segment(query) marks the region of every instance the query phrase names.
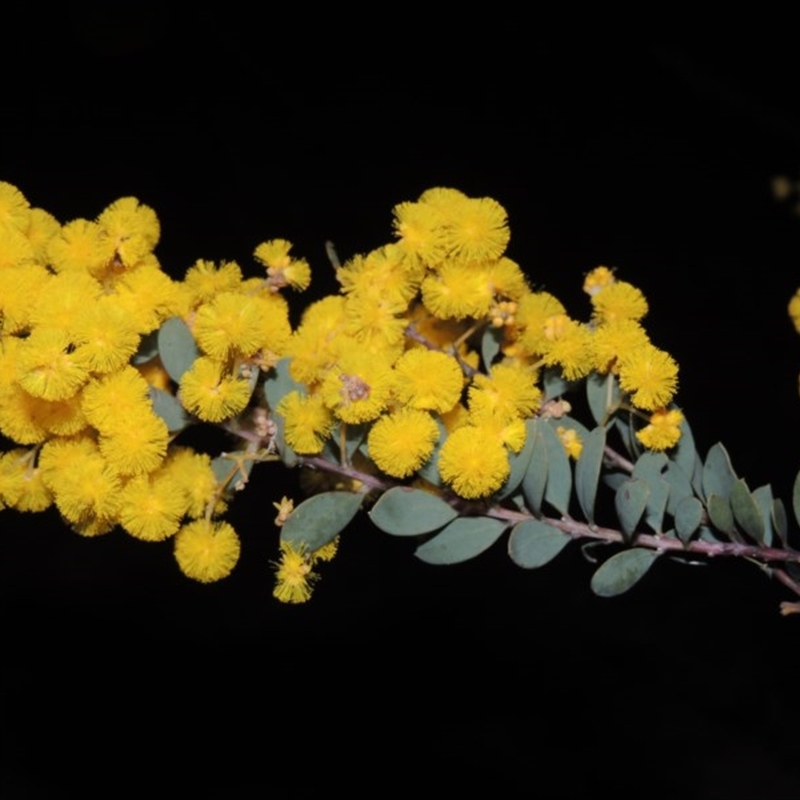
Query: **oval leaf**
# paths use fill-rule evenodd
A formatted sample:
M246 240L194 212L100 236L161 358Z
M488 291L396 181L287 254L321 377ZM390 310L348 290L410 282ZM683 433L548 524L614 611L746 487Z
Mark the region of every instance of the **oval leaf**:
M349 523L356 515L364 499L364 494L342 491L332 491L315 495L299 504L290 514L281 528L281 541L290 542L296 549L304 548L308 551L313 552L333 540Z
M509 538L508 549L510 558L519 566L525 568L537 568L546 564L558 555L565 546L571 541L571 537L554 527L538 520L526 520L516 525L513 529Z
M604 427L597 427L584 439L582 451L575 465L575 490L581 508L585 517L590 523L594 523L594 508L599 479L603 461L606 439L606 431Z
M430 493L417 489L402 487L393 487L384 493L369 512L370 518L375 525L386 533L399 536L413 536L437 530L455 519L458 515L455 509L443 500Z
M586 380L587 399L590 410L595 421L599 425L606 425L609 416L620 406L621 397L617 380L611 372L603 377L594 371Z
M702 464L696 450L694 438L689 424L684 416L679 426L681 433L678 443L672 453L672 459L681 469L686 476L691 481L696 471L702 468Z
M667 512L674 516L678 506L684 499L694 496L689 476L684 472L683 468L673 461L670 461L663 476L668 484L669 490L667 504Z
M535 439L535 420L529 419L525 421L526 429L526 436L525 443L522 449L519 453L509 453L510 470L509 475L504 484L498 492L498 499L503 499L514 493L519 486L529 466L534 445Z
M774 529L773 518L774 499L772 493L771 485L767 484L757 488L752 493L752 497L757 504L764 524L764 532L762 544L768 547L772 546Z
M547 447L540 429L541 425L534 420L533 429L533 447L528 467L522 481L522 490L529 509L536 514L540 514L548 473L548 458Z
M645 452L637 460L632 474L633 478L640 478L646 482L650 490L645 510L645 522L657 533L661 533L663 529L663 520L669 493L669 485L663 476L663 472L668 464L668 459L664 453L654 452Z
M572 474L568 456L564 447L554 428L547 424L539 426L547 451L548 468L544 499L562 514L567 514L572 490Z
M711 522L716 529L730 537L740 541L740 539L735 528L733 513L728 499L714 494L710 494L707 500L707 510Z
M730 498L731 507L736 524L749 536L759 544L763 544L765 529L764 520L757 502L752 496L744 479L737 479L732 488Z
M717 443L709 450L703 470L702 477L703 490L706 498L713 494L723 498L729 498L732 489L737 477L734 471L727 451L721 443Z
M683 499L678 505L675 511L674 517L675 527L677 533L682 542L688 543L695 532L699 527L703 516L703 507L701 502L695 497L690 496Z
M468 560L480 554L490 547L500 536L508 525L506 521L485 517L465 517L456 519L449 524L439 533L417 548L415 555L421 560L430 564L454 564Z
M158 332L158 350L161 361L167 372L174 381L179 382L184 373L190 368L200 354L192 334L185 322L180 317L171 317L163 322Z
M591 580L591 589L597 595L603 597L612 597L624 593L639 581L649 569L658 556L658 551L641 548L633 548L616 554L603 563L594 574Z
M784 548L788 546L788 519L786 510L783 501L779 498L775 498L772 508L771 518L775 531L782 543Z
M643 480L636 478L632 478L622 483L615 496L615 507L620 524L627 540L631 539L646 507L650 492L648 484Z
M190 417L178 399L167 392L154 386L149 386L149 393L154 412L164 421L170 433L175 433L183 430L190 421Z

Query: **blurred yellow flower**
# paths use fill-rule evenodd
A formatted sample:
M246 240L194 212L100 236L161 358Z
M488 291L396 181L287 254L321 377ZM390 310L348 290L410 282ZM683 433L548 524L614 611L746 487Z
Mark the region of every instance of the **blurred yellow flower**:
M652 414L648 425L636 432L636 438L646 447L651 450L660 451L668 450L677 444L681 436L680 424L683 420L683 414L676 409L659 409Z
M566 452L572 459L577 460L580 456L583 448L583 444L578 433L575 429L562 426L557 426L556 432Z
M586 274L582 290L591 296L595 296L599 292L614 282L615 278L613 270L605 266L599 266Z

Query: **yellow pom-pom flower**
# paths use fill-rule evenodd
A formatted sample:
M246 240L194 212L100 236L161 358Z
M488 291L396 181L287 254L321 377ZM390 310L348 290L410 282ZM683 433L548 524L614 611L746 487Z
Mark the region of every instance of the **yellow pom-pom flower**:
M7 182L0 181L0 226L5 225L18 228L23 231L27 229L30 216L30 204L21 191L15 186Z
M367 441L369 456L384 473L399 478L405 478L417 471L429 459L439 435L438 426L429 413L412 408L403 408L378 420L370 430Z
M665 407L671 402L677 388L678 365L670 355L650 344L628 353L620 360L619 379L622 390L631 394L631 400L635 406L645 410L652 411Z
M260 318L268 309L266 301L259 302L260 298L247 296L233 292L224 292L199 308L193 326L193 335L205 353L215 359L222 360L235 353L247 356L251 355L260 347L262 340L260 333Z
M140 475L151 472L160 466L166 454L169 438L167 424L150 409L136 418L126 420L118 417L116 426L108 428L108 434L100 437L99 445L102 454L111 469L124 476Z
M199 259L187 271L183 282L190 295L190 302L193 307L212 300L218 295L224 292L240 290L242 282L242 271L237 263L222 261L218 267L211 261Z
M320 392L322 399L338 418L347 423L356 424L373 420L385 409L389 400L393 379L391 364L387 361L355 349L350 349L343 353L336 368L330 370L323 382Z
M529 417L540 407L542 395L535 383L536 373L525 365L515 362L494 364L490 375L476 374L468 391L469 408L472 418L477 421L485 417L498 416L507 422L518 417Z
M100 215L97 221L113 245L116 254L126 268L135 266L155 248L160 236L160 225L156 214L153 209L141 203L134 197L123 197L108 206Z
M82 392L82 409L88 421L102 433L115 431L121 422L128 425L130 421L153 412L149 396L148 384L136 368L127 365L121 370L91 381Z
M249 382L226 374L222 363L209 357L201 357L196 359L191 368L185 372L180 381L179 398L186 409L201 419L210 422L220 422L236 415L246 407L251 395L251 388Z
M305 396L293 390L283 397L277 407L276 412L284 418L284 436L287 442L297 453L312 455L321 451L334 426L335 421L331 412L325 405L321 397L315 394Z
M129 534L138 539L151 542L162 541L175 534L179 528L180 520L186 510L185 496L181 491L177 491L169 475L164 475L161 470L152 475L142 475L134 478L127 483L122 491L119 518L120 524Z
M609 322L626 319L638 321L646 315L648 310L648 304L642 292L636 287L626 281L615 281L591 296L591 300L594 310L594 321Z
M434 274L428 276L422 283L422 300L427 309L434 315L441 318L461 319L467 317L482 317L488 315L493 303L493 289L488 272L478 265L465 261L448 261Z
M52 214L40 208L32 208L27 233L27 237L33 248L37 263L47 263L47 251L49 244L60 232L61 226Z
M395 364L395 394L400 402L413 408L443 413L450 411L459 400L464 386L464 378L463 373L455 358L442 352L416 347L403 354Z
M42 481L40 469L34 466L33 461L34 451L22 449L14 449L0 455L0 509L4 504L20 511L33 512L42 512L53 503L52 493Z
M447 251L445 236L444 219L440 210L427 203L402 202L394 207L394 231L399 238L398 245L405 254L430 266L436 266L445 258Z
M578 380L590 372L593 366L592 333L589 327L560 314L549 318L545 325L545 337L542 349L543 362L548 366L559 366L566 380Z
M101 374L122 370L138 348L140 337L125 310L117 305L111 296L102 296L96 303L86 305L76 313L72 326L73 339L76 346L75 354L78 361L83 364L92 372Z
M172 446L160 470L161 474L170 481L174 492L183 495L186 514L193 519L203 515L209 503L216 498L217 480L211 465L211 459L208 454L196 452L190 448Z
M238 561L241 547L239 538L232 526L225 521L213 522L204 518L189 523L180 528L174 539L174 554L180 569L188 577L203 583L209 583L228 577Z
M68 440L52 440L43 446L39 461L43 482L55 495L56 505L63 516L74 525L80 525L88 520L116 521L120 503L121 480L118 475L110 469L91 438L83 436Z
M592 336L591 344L593 368L604 374L610 371L616 373L618 369L618 360L626 354L643 347L649 343L649 338L645 330L637 321L630 319L622 319L597 326Z
M498 438L487 434L480 426L467 425L457 429L445 440L439 455L439 471L443 480L450 485L457 494L467 499L476 499L489 496L501 487L509 475L510 466L506 449Z
M75 316L88 307L93 306L102 296L103 288L99 280L84 272L68 272L53 276L41 286L32 309L31 316L32 324L45 327L56 327L71 331Z
M520 298L515 316L520 329L519 338L519 343L523 350L532 355L541 354L549 345L549 340L545 330L549 319L554 316L565 313L565 307L555 296L547 292L528 293Z
M452 256L472 260L490 260L499 258L503 253L508 243L510 236L505 209L493 198L469 198L453 204L449 209L445 240L447 249Z
M47 248L47 254L51 265L56 272L83 272L96 276L102 273L114 258L114 244L97 223L82 219L76 219L63 226L58 234L49 241Z
M64 400L75 396L89 378L89 370L77 360L71 349L72 344L69 335L62 330L50 328L36 328L24 342L19 353L17 377L22 388L33 396L47 400Z

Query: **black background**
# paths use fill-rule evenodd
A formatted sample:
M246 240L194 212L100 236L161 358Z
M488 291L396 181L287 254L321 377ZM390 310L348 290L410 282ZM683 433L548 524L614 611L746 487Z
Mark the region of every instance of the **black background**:
M234 6L187 16L141 4L66 3L46 21L18 12L4 34L0 112L0 176L61 221L94 216L117 197L134 195L157 211L163 228L157 253L164 268L177 277L198 258L235 260L255 275L252 249L265 238L286 237L314 268L313 298L337 289L323 247L331 238L344 258L391 240L391 207L437 185L499 200L510 213L510 251L536 286L557 294L577 318L588 314L582 275L602 263L641 288L651 303L646 329L682 366L679 397L702 453L721 439L751 488L768 482L787 500L798 465L800 343L785 312L799 279L800 219L770 193L775 175L798 176L800 129L791 53L761 56L734 46L570 46L481 22L469 31L414 29L400 35L366 19L314 38L299 22L247 16ZM500 543L474 562L438 569L415 560L411 544L383 535L362 519L349 529L309 603L295 608L274 601L268 561L277 556L272 502L296 486L296 476L265 464L228 514L244 541L242 559L230 579L205 587L181 577L168 544L147 546L119 532L85 541L46 515L1 514L0 589L3 797L110 796L146 787L232 798L272 788L294 798L340 787L361 796L487 787L498 796L790 797L800 794L796 736L799 619L778 616L778 603L793 598L749 563L687 567L661 558L641 584L617 600L594 598L588 587L593 568L575 547L536 573L514 567Z

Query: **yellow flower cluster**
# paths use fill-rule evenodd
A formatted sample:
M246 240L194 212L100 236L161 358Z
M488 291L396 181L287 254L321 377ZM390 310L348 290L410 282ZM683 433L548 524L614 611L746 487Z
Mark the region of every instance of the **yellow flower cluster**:
M396 241L350 260L336 270L342 293L319 300L307 309L286 348L292 376L305 387L285 397L276 411L284 417L287 442L300 454L319 454L337 424L369 426L367 449L378 470L394 478L408 478L426 464L439 444L438 463L439 474L454 492L470 500L489 496L502 486L509 473L509 454L521 450L525 440L525 419L537 414L542 398L538 384L542 367L558 368L567 380L579 380L593 371L616 374L632 405L646 412L668 407L677 386L677 367L669 355L653 347L640 323L648 305L639 289L617 279L608 267L599 267L586 276L585 286L594 310L586 324L570 318L561 303L548 292L532 292L520 267L504 254L510 238L505 210L490 198L470 198L455 189L437 188L424 192L417 201L399 203L394 210ZM499 328L500 358L478 372L480 335L488 328ZM577 457L577 443L569 451Z
M260 243L252 254L265 273L248 279L236 262L196 260L181 282L168 278L154 253L161 231L154 211L131 196L115 201L95 218L62 223L31 205L16 187L0 181L0 433L20 446L0 455L0 504L34 512L54 504L73 529L89 537L120 526L137 539L159 541L174 537L176 563L187 576L205 583L229 575L239 556L239 537L230 525L217 519L226 485L218 483L209 457L179 445L155 401L163 394L192 419L243 431L246 412L259 419L242 436L271 446L278 416L284 441L300 456L323 455L332 438L342 453L349 427L363 431L356 457L385 479L409 480L434 465L446 491L468 500L488 499L502 488L526 442L526 421L543 412L542 371L549 367L571 382L595 373L614 377L624 395L623 402L647 422L635 434L644 447L663 451L678 443L682 415L670 407L677 387L677 364L651 343L641 323L649 308L642 293L601 265L583 281L592 306L589 321L574 320L555 296L531 288L521 267L505 254L510 238L506 210L492 198L472 198L452 188L433 188L393 209L395 240L335 267L341 292L310 304L293 331L282 288L306 289L312 276L308 263L291 255L291 243L280 238ZM283 543L274 596L285 602L302 602L311 594L315 563L335 553L335 544L312 554ZM173 317L191 340L192 357L177 373L142 346ZM260 382L285 357L295 385L268 409ZM570 457L580 459L582 444L575 429L556 429ZM279 525L293 512L291 500L277 504ZM800 320L795 300L789 311Z
M288 257L289 244L283 241L260 244L255 257L268 268L264 278L245 280L237 264L197 261L180 283L165 275L154 252L161 231L154 211L131 196L113 202L93 220L77 219L62 225L48 212L33 207L16 187L0 181L0 433L22 446L0 456L0 504L35 512L54 504L66 522L81 535L94 536L120 526L135 538L157 542L175 536L175 556L182 571L203 582L227 576L239 557L239 538L230 526L209 519L224 507L210 457L173 443L166 422L154 409L150 384L179 397L187 410L202 420L220 422L239 414L250 402L253 385L247 377L260 368L268 369L281 356L290 336L287 305L277 291L285 285L300 287L308 284L307 264ZM156 358L134 360L144 336L154 332L171 316L185 320L202 352L176 387Z

